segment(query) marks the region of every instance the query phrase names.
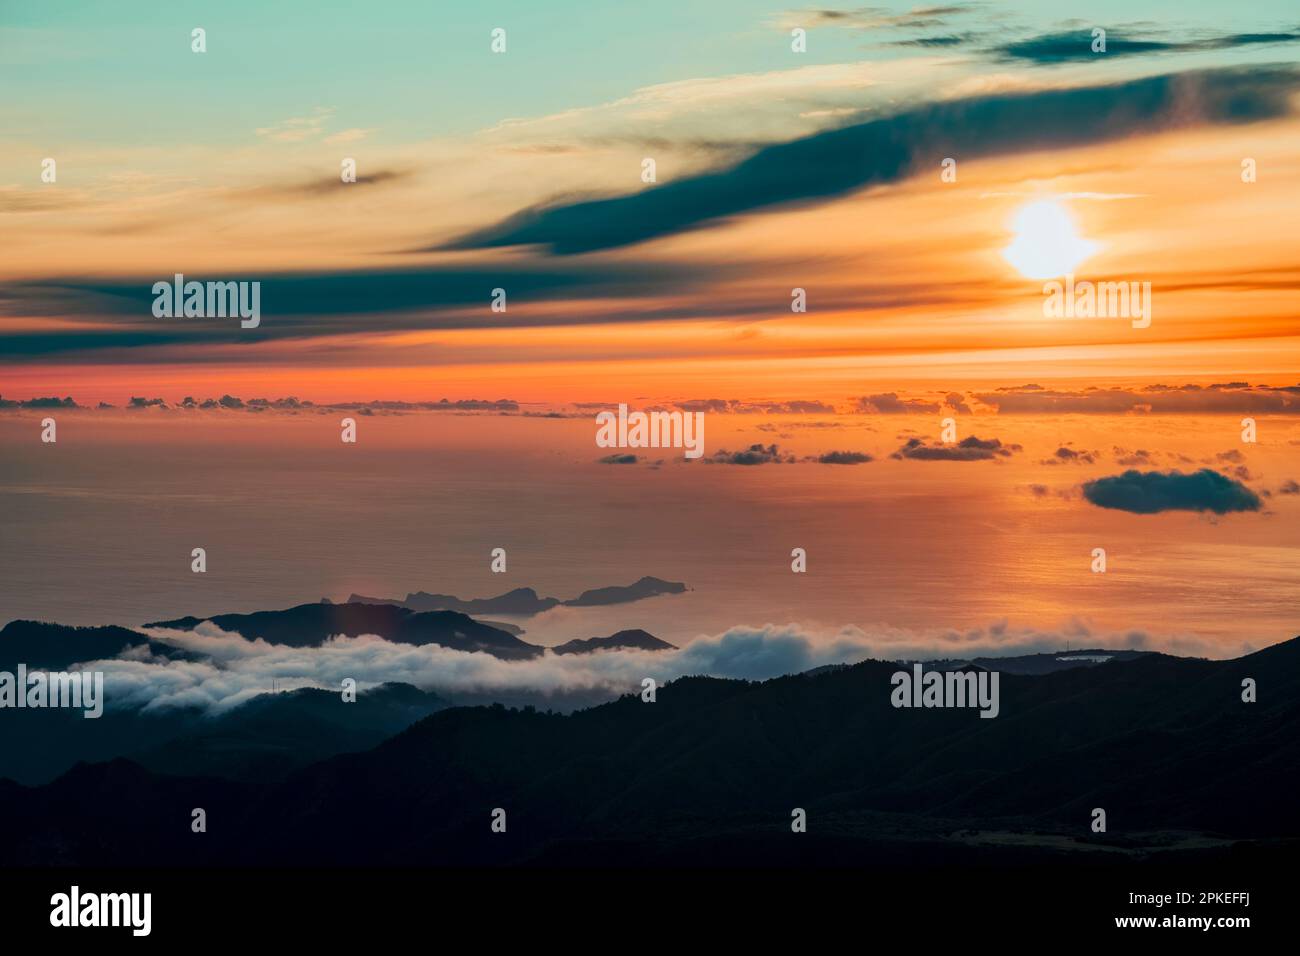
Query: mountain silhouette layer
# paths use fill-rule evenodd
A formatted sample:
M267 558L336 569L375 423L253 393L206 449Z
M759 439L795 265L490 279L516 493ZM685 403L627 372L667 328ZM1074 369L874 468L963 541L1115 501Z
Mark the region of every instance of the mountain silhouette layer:
M204 618L192 616L144 625L150 628L192 630L207 621L250 640L261 639L268 643L298 647L318 647L334 635L356 636L371 633L390 641L419 645L434 644L468 652L484 652L505 660L523 660L543 656L547 648L531 644L504 630L455 611L414 611L395 604L313 603L279 611L265 611L248 614L225 614ZM601 649L633 648L647 650L672 650L675 646L639 629L627 629L607 637L572 640L553 649L558 654L587 653ZM148 640L142 635L133 635L141 641Z
M191 630L207 620L224 630L236 632L248 640L260 639L272 644L300 647L316 647L335 635L357 636L372 634L390 641L415 645L434 644L468 652L481 651L503 659L526 659L542 655L543 648L523 641L514 635L476 621L465 614L453 611L416 612L396 605L351 603L343 604L312 603L277 611L263 611L246 614L222 614L209 617L188 617L151 623L145 627Z
M1191 660L1156 654L1036 675L1000 674L1000 716L983 720L973 708L896 709L889 703L896 664L877 661L760 682L685 677L661 687L653 703L634 695L568 715L493 706L442 709L370 750L331 757L266 783L154 774L131 760L81 766L45 787L0 784L0 815L24 823L0 843L0 863L49 863L51 846L68 863L420 864L726 865L866 865L902 861L957 865L1059 860L1195 858L1245 843L1296 846L1300 836L1293 798L1300 779L1300 642L1299 638L1232 661ZM196 842L189 830L189 808L204 805L222 838ZM489 825L495 808L507 811L508 831L494 834ZM1090 831L1095 807L1107 810L1108 832ZM807 813L807 833L790 831L795 807ZM1242 701L1244 679L1258 683L1258 703Z
M12 671L20 662L33 669L65 670L80 662L115 657L123 652L138 648L147 648L150 654L176 660L197 659L195 655L161 642L154 641L144 634L117 626L77 627L25 620L13 620L0 631L0 670Z
M354 703L344 703L340 692L309 688L258 695L228 710L215 713L197 706L160 709L106 709L100 718L86 721L76 709L7 709L0 715L5 727L5 743L0 749L0 777L31 784L43 784L66 772L77 762L102 761L125 756L161 773L212 775L253 780L279 777L311 763L339 753L369 749L418 720L450 705L441 696L403 684L383 684L360 693Z
M631 586L614 586L587 590L574 599L564 602L567 606L595 606L616 604L634 601L663 594L673 594L684 593L687 589L685 584L680 582L670 582L650 576L644 576Z
M536 615L557 606L600 606L627 603L664 594L684 593L687 589L684 583L668 581L645 575L632 585L603 587L585 591L576 598L563 601L553 597L540 597L533 588L517 588L492 598L464 599L451 595L438 594L421 591L408 593L404 599L383 599L354 594L349 597L349 603L390 604L418 611L451 610L469 614L501 614L525 616Z
M452 595L438 594L421 591L408 593L405 599L393 599L375 598L354 594L349 597L349 603L385 604L398 606L417 611L451 610L467 614L486 614L490 613L526 616L535 615L561 604L560 599L540 597L534 589L525 587L514 589L492 598L462 599Z
M642 629L626 629L606 637L598 637L586 639L574 639L551 648L555 654L587 653L600 650L621 649L635 649L656 651L677 649L675 645L657 638Z
M450 706L442 697L407 684L389 683L359 693L354 701L344 701L341 692L307 688L260 695L223 714L188 721L186 730L158 746L132 751L133 758L148 769L174 775L209 775L248 780L264 780L282 776L297 768L339 753L367 750L426 716Z

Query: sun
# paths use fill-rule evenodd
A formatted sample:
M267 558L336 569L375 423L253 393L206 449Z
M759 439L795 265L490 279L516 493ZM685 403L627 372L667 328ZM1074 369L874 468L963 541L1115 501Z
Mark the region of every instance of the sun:
M1029 203L1017 209L1011 224L1015 239L1003 251L1004 258L1024 277L1032 279L1056 278L1071 273L1081 263L1099 250L1101 244L1081 237L1069 212L1061 203L1053 199L1045 199Z

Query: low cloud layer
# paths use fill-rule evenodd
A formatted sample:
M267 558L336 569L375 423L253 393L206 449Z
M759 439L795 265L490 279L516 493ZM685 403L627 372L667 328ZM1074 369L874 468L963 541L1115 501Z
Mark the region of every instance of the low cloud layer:
M1244 381L1207 385L1154 385L1139 389L1111 388L1091 388L1080 391L1055 390L1032 384L976 394L978 400L1004 414L1060 414L1081 413L1104 414L1145 413L1161 414L1248 413L1300 414L1300 386L1252 386Z
M664 682L688 675L763 680L834 664L850 664L869 659L961 659L1059 651L1067 642L1118 649L1164 650L1185 655L1219 655L1251 652L1252 647L1228 648L1187 636L1155 639L1142 630L1098 635L1084 622L1073 620L1060 630L1014 629L1003 622L965 631L918 632L885 627L818 632L795 624L734 627L721 634L702 637L675 651L610 650L583 655L547 655L532 660L504 661L483 653L467 653L434 645L418 646L391 643L375 636L336 637L317 648L289 648L246 639L205 622L193 631L150 629L151 637L204 656L200 661L178 661L155 657L144 647L119 659L92 663L106 674L107 708L163 714L171 708L194 708L218 714L268 691L274 678L282 689L309 686L338 690L346 677L356 680L361 691L385 682L403 682L451 696L528 693L541 695L602 694L611 697L638 691L645 676Z
M1300 385L1258 385L1237 381L1211 384L1154 384L1139 388L1099 387L1068 391L1029 383L967 394L951 390L904 393L898 391L848 397L840 402L807 399L775 400L731 398L701 398L645 405L646 411L677 411L746 416L783 416L781 427L833 427L861 423L864 416L957 414L994 415L1067 415L1263 414L1300 415ZM124 407L228 411L356 410L363 413L428 410L519 412L523 406L517 400L496 398L425 401L378 400L317 403L292 397L265 398L224 395L217 397L128 397ZM0 409L86 408L73 397L37 396L21 399L0 397ZM589 411L617 407L618 397L604 401L559 403L564 411L546 410L547 417L586 417ZM1116 456L1149 454L1142 450L1131 452L1115 447ZM839 417L840 421L807 421L814 416Z

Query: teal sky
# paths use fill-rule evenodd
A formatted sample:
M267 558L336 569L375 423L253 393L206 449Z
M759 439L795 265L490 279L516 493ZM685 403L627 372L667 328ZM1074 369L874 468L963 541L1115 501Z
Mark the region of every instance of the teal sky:
M9 139L133 145L150 140L231 147L248 143L253 131L322 106L335 109L333 126L375 128L372 141L392 144L465 134L508 118L537 116L618 99L641 87L678 80L792 68L784 19L800 20L797 4L744 0L659 0L646 4L519 0L469 4L400 0L313 0L140 3L90 1L7 5L0 12L0 86L11 92L0 136ZM1102 0L1072 7L1026 1L983 5L961 19L982 32L1006 30L1006 37L1058 28L1070 20L1114 28L1151 21L1220 34L1296 25L1295 5L1281 0L1249 4L1249 17L1225 22L1225 4L1211 0ZM810 28L809 51L800 66L913 56L917 51L883 45L900 34L823 26ZM489 30L507 28L510 48L504 57L488 54ZM208 54L198 57L189 51L189 31L197 25L208 32ZM910 2L877 5L903 13L919 6Z

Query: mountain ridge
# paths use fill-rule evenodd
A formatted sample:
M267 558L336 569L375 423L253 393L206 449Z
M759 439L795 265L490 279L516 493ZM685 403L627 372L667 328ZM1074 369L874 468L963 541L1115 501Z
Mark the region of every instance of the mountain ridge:
M968 708L896 709L889 703L894 661L866 661L837 670L754 681L685 676L659 687L655 703L643 702L636 687L616 701L566 715L500 707L450 707L423 718L369 750L329 757L261 786L219 792L231 816L218 858L229 863L515 865L562 859L584 864L638 865L666 858L706 866L743 860L775 866L798 848L804 862L910 858L1014 861L1106 851L1139 860L1174 850L1189 857L1236 844L1300 840L1291 798L1300 777L1300 638L1234 659L1217 661L1151 655L1036 675L1003 673L1000 715L987 721ZM0 862L22 861L55 838L88 865L134 840L125 853L159 862L184 856L185 839L164 839L165 817L129 812L139 788L185 795L202 788L195 778L173 778L164 786L147 773L108 764L78 768L81 783L95 793L113 792L98 824L115 811L130 815L123 828L89 832L76 814L64 814L66 778L36 789L0 786L0 814L29 821L25 831L0 844ZM812 840L790 844L790 808L805 808ZM488 817L495 806L507 809L510 839L491 833ZM1093 807L1106 808L1111 831L1096 835L1088 827ZM1241 701L1243 678L1259 681L1258 703ZM1206 773L1206 754L1231 773ZM993 843L971 853L971 833Z
M550 597L541 598L534 589L526 587L516 588L491 598L462 599L453 595L431 593L423 591L409 592L404 599L377 598L354 594L349 596L348 603L388 604L419 611L442 610L453 610L469 614L500 614L530 616L538 614L557 606L587 607L628 603L659 595L684 593L687 589L685 583L668 581L651 576L644 576L631 585L602 587L583 591L577 598L566 600Z

